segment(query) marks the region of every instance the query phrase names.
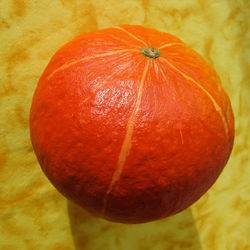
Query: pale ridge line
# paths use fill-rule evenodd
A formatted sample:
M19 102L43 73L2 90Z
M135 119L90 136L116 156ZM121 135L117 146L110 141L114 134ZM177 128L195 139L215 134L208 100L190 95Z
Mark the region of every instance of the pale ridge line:
M116 27L112 27L118 29L126 33L133 38L138 41L141 42L146 46L148 46L144 41L138 38L134 35L128 31L123 28L119 26L114 26Z
M53 71L47 78L48 80L53 77L53 75L60 71L61 71L70 67L80 62L81 62L92 59L108 56L118 54L123 52L127 52L131 51L138 52L138 50L134 49L124 49L122 50L114 51L105 53L97 54L99 55L87 56L86 57L67 63L66 63L61 66Z
M168 43L159 47L159 49L161 49L172 46L177 45L184 45L181 43L176 43L178 42L174 43Z
M159 70L161 73L167 84L168 80L166 77L166 76L163 71L160 65L159 68L158 66Z
M181 140L182 144L184 144L182 131L183 130L179 129Z
M159 71L162 75L166 83L166 85L167 85L169 81L163 71L161 66L160 64L158 68L159 70ZM172 97L175 102L176 100L176 95L173 95Z
M105 196L104 199L104 206L102 212L104 214L106 209L107 203L107 197L113 188L115 183L119 180L127 157L129 155L131 147L131 140L133 132L135 122L137 113L138 113L141 101L142 95L143 90L147 72L148 72L149 65L150 61L148 60L146 65L145 66L140 83L140 84L136 101L134 109L128 121L126 128L126 134L124 139L122 145L117 163L116 169L112 177L112 179Z
M226 133L228 136L228 125L220 107L216 102L209 92L205 89L197 82L192 78L187 75L172 64L165 58L161 57L160 59L164 61L185 78L191 81L197 86L209 97L212 102L214 106L216 111L220 114L224 127Z
M126 133L119 156L117 164L117 167L112 179L110 186L108 190L108 194L111 191L114 184L119 178L121 174L122 170L123 165L124 167L125 161L130 151L131 145L131 140L134 127L135 119L138 112L141 101L142 94L145 80L149 65L149 61L147 61L147 63L144 69L140 84L140 85L137 98L134 109L128 121L126 129Z

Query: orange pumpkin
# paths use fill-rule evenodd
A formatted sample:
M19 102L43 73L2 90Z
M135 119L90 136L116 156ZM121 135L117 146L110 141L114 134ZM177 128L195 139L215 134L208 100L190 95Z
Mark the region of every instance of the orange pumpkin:
M229 98L223 89L219 78L214 69L205 62L203 58L173 35L138 26L123 25L81 35L65 45L54 55L41 77L34 95L30 117L31 138L36 155L44 172L52 183L61 193L93 214L112 221L127 223L142 223L170 216L188 207L205 193L215 181L223 169L231 153L234 136L234 120Z

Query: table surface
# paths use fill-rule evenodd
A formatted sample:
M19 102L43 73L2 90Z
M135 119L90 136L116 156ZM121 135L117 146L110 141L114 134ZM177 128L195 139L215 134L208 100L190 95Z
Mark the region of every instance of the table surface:
M250 249L250 188L249 184L250 168L250 140L249 136L250 122L249 112L250 108L249 46L250 42L249 21L249 1L208 0L198 1L129 0L125 1L109 0L104 1L96 0L85 1L81 0L50 0L37 1L27 0L17 1L1 0L0 6L0 154L0 250L29 249L48 249L127 250L159 250L174 249L237 250ZM232 154L226 168L211 189L198 201L189 208L174 216L158 221L136 225L113 223L94 217L68 201L56 191L43 174L35 157L29 138L29 111L33 94L40 76L51 57L59 47L79 34L125 23L141 25L174 34L198 52L216 69L231 100L235 116L235 142Z

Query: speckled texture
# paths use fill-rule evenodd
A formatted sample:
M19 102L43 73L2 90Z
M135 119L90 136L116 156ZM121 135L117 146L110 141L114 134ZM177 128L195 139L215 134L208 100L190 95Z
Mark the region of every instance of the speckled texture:
M234 119L229 99L222 87L218 76L212 68L194 51L172 35L136 25L121 25L110 28L82 34L65 45L54 55L41 77L35 92L30 113L30 128L32 145L43 170L49 179L60 192L90 212L115 222L134 223L148 222L175 214L188 207L202 196L216 180L226 164L232 149L234 133ZM154 46L160 49L161 54L156 60L145 56L141 52L142 46Z
M249 177L250 171L249 148L249 129L250 125L249 112L250 105L249 62L246 45L249 44L248 17L249 6L248 1L160 1L156 0L148 1L69 1L12 1L2 0L0 4L0 75L0 183L0 249L109 249L156 250L175 249L236 250L250 248ZM32 149L29 137L28 119L31 99L38 80L50 58L64 43L81 33L118 25L123 23L137 24L171 33L179 37L203 56L216 70L220 76L224 87L230 97L235 115L236 135L233 153L225 169L219 179L206 195L188 209L177 215L160 221L139 225L125 225L107 222L92 216L64 199L51 185L41 171Z

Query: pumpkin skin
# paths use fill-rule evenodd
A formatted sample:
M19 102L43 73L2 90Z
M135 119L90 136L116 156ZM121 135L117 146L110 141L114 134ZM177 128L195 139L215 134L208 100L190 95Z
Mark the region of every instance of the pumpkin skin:
M41 77L34 95L30 115L30 130L33 147L43 171L57 190L70 200L78 204L92 214L114 222L129 223L143 223L167 217L183 210L200 198L214 183L226 164L232 149L234 137L234 118L229 98L223 89L219 78L214 69L206 63L204 59L180 40L172 35L139 26L123 25L103 30L82 34L62 47L52 58Z

